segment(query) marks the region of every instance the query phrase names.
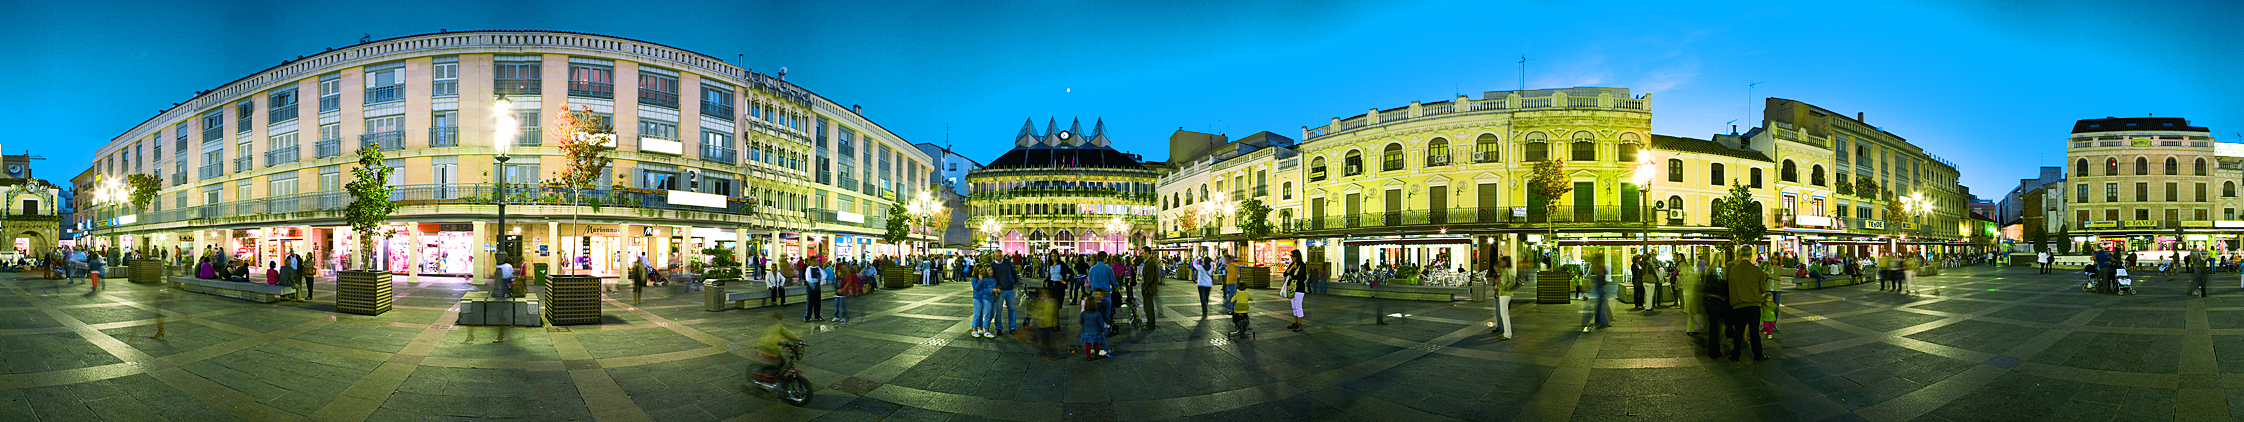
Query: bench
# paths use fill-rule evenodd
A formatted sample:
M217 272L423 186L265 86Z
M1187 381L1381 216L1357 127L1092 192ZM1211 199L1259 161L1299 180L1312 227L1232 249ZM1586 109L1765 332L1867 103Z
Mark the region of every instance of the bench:
M725 301L730 302L733 308L746 309L750 307L745 304L751 301L760 301L770 296L770 292L761 281L728 285ZM789 303L802 303L806 294L806 286L800 285L791 285L782 288L782 295L793 300ZM826 293L829 298L837 283L823 283L820 290ZM736 289L732 286L755 286L751 288Z
M281 286L275 286L252 282L240 282L224 280L211 280L192 277L182 277L175 276L165 278L173 287L187 291L263 303L271 303L282 297L296 294L296 288Z

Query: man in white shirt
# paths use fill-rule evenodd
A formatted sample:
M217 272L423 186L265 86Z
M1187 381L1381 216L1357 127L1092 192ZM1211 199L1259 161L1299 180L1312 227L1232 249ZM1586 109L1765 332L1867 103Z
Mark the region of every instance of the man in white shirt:
M814 259L803 261L803 277L806 289L806 309L805 322L825 319L821 314L823 301L821 289L824 283L831 275L828 269L821 267L823 263Z
M2052 258L2050 254L2046 251L2039 252L2037 257L2039 266L2039 272L2042 274L2049 274L2049 268Z
M504 299L512 297L510 290L511 284L515 277L515 268L512 264L509 258L502 254L499 258L500 263L497 267L497 277L493 282L490 291L493 299Z

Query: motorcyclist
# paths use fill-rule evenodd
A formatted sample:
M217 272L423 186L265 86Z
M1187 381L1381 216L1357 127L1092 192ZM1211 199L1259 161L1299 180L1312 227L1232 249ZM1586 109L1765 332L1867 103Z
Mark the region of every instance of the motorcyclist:
M776 375L788 362L792 357L786 352L785 347L788 343L801 342L802 338L786 328L782 321L782 314L775 312L771 314L772 324L758 341L758 353L765 361L764 369L761 373Z

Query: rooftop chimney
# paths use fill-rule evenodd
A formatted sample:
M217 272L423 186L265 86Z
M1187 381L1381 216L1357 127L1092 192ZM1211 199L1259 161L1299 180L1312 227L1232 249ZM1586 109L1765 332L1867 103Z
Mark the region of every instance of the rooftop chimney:
M862 107L854 103L851 107L853 114L862 115Z
M1864 113L1862 112L1858 112L1857 114L1857 118L1858 122L1864 120Z

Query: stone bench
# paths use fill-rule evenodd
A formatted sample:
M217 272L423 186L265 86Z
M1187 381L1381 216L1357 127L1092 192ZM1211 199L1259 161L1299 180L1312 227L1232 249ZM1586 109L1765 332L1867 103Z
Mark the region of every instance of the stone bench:
M748 301L760 301L770 296L770 292L762 282L728 283L725 301L730 302L734 308L746 309ZM781 294L791 299L790 303L801 303L807 293L806 286L800 285L784 286ZM823 283L820 290L826 293L825 297L830 297L837 283Z
M269 285L253 282L240 282L224 280L211 280L192 277L181 277L176 276L165 278L173 287L187 291L245 300L262 303L270 303L278 300L282 297L295 294L296 289L290 287Z

